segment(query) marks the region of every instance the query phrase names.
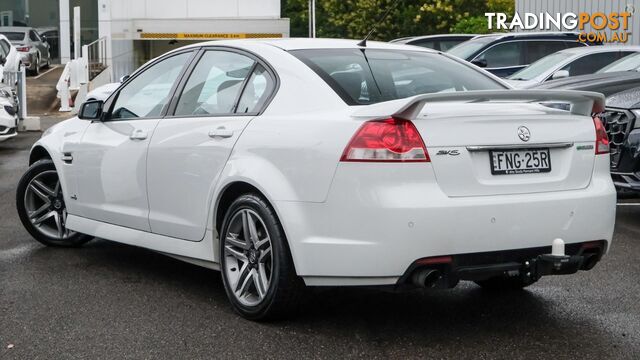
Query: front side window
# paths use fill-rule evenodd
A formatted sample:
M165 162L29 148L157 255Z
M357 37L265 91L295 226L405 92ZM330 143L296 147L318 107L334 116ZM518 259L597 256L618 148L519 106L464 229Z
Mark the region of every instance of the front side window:
M527 51L527 59L526 63L530 64L558 51L566 49L565 43L561 41L528 41L524 43L526 47Z
M11 48L9 43L8 42L4 40L0 40L0 45L6 54L8 54L9 53Z
M483 73L446 56L429 52L368 49L314 49L312 50L295 50L290 52L310 67L349 105L362 105L409 97L420 94L476 90L491 90L506 88Z
M179 99L174 115L179 116L207 115L233 114L235 105L245 80L250 74L255 61L247 56L232 52L215 50L205 52L191 74Z
M124 119L147 118L158 117L162 113L163 109L168 103L171 89L177 78L191 55L191 51L172 56L150 66L124 86L118 94L112 109L110 119Z
M524 65L522 59L522 49L521 51L522 42L507 42L498 44L488 49L476 58L479 60L482 59L486 60L486 68L493 68L510 67Z

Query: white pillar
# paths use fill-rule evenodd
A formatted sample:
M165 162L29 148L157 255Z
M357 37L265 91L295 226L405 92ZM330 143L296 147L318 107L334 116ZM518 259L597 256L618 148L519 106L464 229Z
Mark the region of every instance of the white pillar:
M82 47L81 40L81 10L79 6L75 6L73 10L74 10L74 16L73 20L74 26L74 37L73 35L74 43L74 59L79 59L81 56L81 45Z
M60 48L61 64L65 64L71 60L70 51L70 25L69 4L69 0L59 0L60 29L59 35Z
M106 0L99 0L98 5L98 28L99 38L106 37L104 52L105 51L104 57L106 58L106 64L109 68L109 70L111 81L113 81L113 62L112 49L111 26L111 6L110 1Z

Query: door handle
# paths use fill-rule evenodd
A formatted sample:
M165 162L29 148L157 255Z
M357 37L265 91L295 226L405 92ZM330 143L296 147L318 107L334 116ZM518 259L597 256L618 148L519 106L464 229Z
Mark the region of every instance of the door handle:
M61 155L61 160L64 162L69 164L72 163L73 159L73 155L72 157L71 153L63 153L62 157Z
M147 132L141 129L135 129L130 136L130 139L135 140L143 140L147 138Z
M215 130L210 131L208 135L212 138L229 138L233 136L233 130L228 130L223 127L222 127Z

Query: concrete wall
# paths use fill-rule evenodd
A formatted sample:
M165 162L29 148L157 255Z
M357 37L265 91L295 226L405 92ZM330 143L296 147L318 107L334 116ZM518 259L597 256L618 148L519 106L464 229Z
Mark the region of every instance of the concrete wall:
M247 17L280 18L280 0L174 0L170 1L164 0L111 0L111 13L112 19L184 19L207 18L230 18Z
M628 45L640 45L640 5L640 0L516 0L516 12L523 16L525 12L537 13L546 12L551 14L573 12L573 13L586 12L590 13L597 12L602 12L606 13L615 12L622 12L630 10L635 10L629 21L630 26L627 31L632 34L629 38ZM589 25L584 31L589 32L594 31ZM553 29L550 31L562 31L567 29ZM607 29L605 32L610 35L611 31Z

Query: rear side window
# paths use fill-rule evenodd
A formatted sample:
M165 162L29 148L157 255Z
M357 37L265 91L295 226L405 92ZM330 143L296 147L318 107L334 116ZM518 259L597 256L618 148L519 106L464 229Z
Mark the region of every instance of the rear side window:
M254 113L259 112L269 98L275 87L275 81L271 75L262 65L258 64L255 68L244 89L237 108L237 113Z
M566 48L565 43L561 41L528 41L523 43L527 50L527 58L526 63L530 64L546 56Z
M191 74L179 99L175 112L175 116L206 115L221 115L233 113L236 102L241 91L245 80L251 74L255 61L247 56L232 52L215 50L205 52Z
M486 60L487 64L486 68L494 68L518 66L524 64L522 57L522 42L512 41L514 42L507 42L498 44L488 49L476 58Z
M612 53L607 52L603 53L599 53L587 55L580 58L571 63L563 68L563 70L567 70L571 76L575 76L588 74L592 74L615 61L619 58L617 53Z
M26 32L2 32L2 34L6 36L9 41L16 41L16 42L20 41L24 41Z
M407 51L368 49L315 49L290 51L317 73L348 105L363 105L413 96L419 94L475 90L504 89L502 85L483 73L440 54L417 51Z
M39 39L37 35L34 31L30 31L29 34L30 40L33 41L39 41Z

